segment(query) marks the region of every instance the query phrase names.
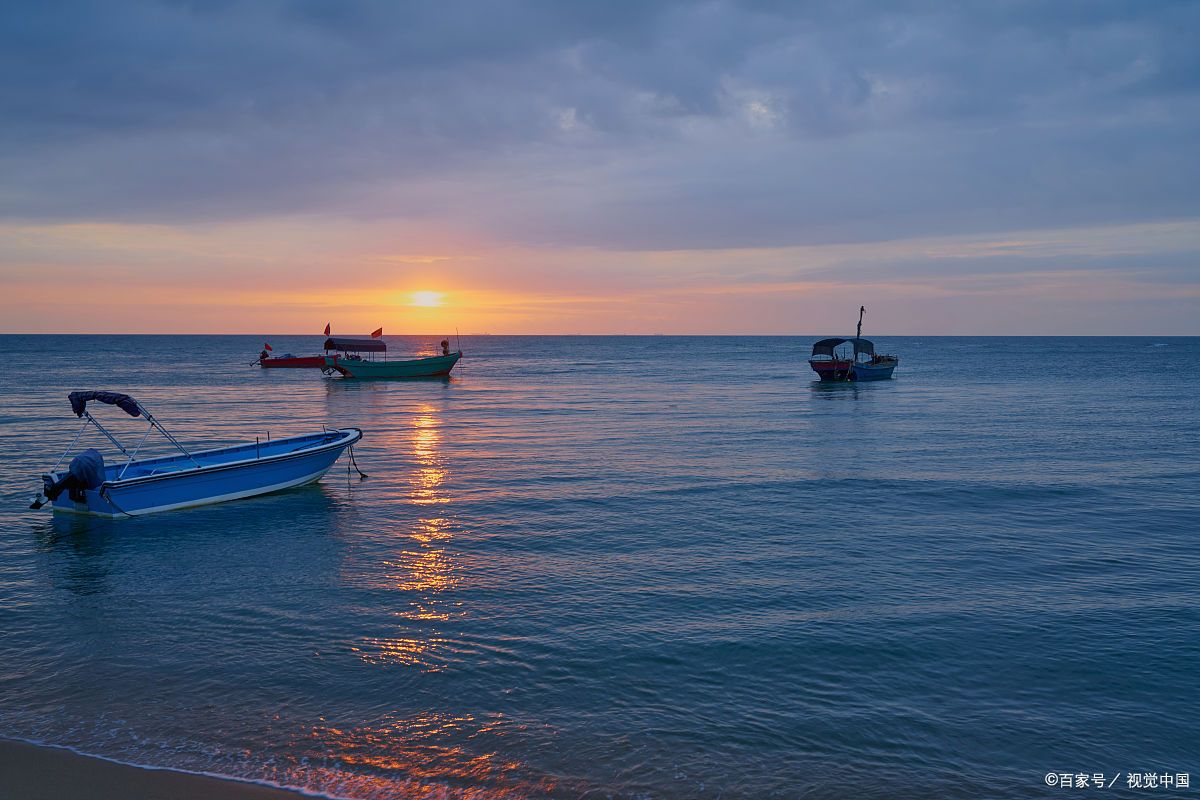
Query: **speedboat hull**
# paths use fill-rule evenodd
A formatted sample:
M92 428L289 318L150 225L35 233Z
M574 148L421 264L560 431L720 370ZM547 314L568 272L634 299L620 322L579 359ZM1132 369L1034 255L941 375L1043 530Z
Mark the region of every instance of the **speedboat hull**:
M375 361L363 359L347 359L335 356L325 356L326 368L335 370L346 378L370 379L377 378L411 378L445 376L449 374L463 354L459 351L446 355L399 361Z
M855 381L869 381L890 379L899 361L886 364L855 364L853 368L851 379Z
M105 466L105 482L98 487L84 491L85 502L72 501L66 491L53 501L54 511L88 514L116 518L154 513L256 496L317 481L329 470L345 450L361 439L363 433L355 427L196 452L189 456L168 456ZM53 482L61 476L55 473L48 476Z
M308 357L273 357L260 360L260 366L263 368L322 368L325 364L325 356L310 356Z

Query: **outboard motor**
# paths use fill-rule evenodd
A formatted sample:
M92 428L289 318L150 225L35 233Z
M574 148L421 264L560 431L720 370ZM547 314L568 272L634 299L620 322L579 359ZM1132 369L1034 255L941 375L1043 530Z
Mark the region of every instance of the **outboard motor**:
M68 491L69 497L73 502L82 503L86 502L86 490L99 488L105 480L103 455L95 449L87 449L72 459L67 474L57 482L52 482L48 475L44 477L43 493L37 497L29 507L34 510L57 499L64 490Z

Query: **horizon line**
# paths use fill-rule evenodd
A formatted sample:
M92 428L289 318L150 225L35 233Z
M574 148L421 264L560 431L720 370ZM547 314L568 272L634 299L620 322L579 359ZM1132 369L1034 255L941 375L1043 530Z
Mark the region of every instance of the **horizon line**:
M539 333L463 333L462 337L632 337L655 338L784 338L824 336L828 333ZM1127 333L1019 334L913 334L871 333L874 337L935 338L1200 338L1200 333L1185 334L1147 333ZM215 337L295 337L300 336L325 337L325 334L252 332L248 333L182 332L163 333L92 331L86 332L10 332L0 331L0 336L163 336ZM386 334L382 337L446 337L446 333L402 333L398 334ZM363 334L330 334L330 336L370 336Z

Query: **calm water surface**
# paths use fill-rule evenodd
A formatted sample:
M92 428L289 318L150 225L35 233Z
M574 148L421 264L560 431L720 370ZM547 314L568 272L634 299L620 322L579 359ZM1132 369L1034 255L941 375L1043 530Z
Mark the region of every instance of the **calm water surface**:
M464 337L467 358L451 380L360 383L250 367L262 337L5 337L0 344L32 368L6 371L0 411L0 733L138 763L245 776L353 798L736 798L1055 797L1076 791L1045 787L1045 772L1186 771L1200 785L1200 556L1200 339L877 339L903 358L894 382L820 386L804 360L813 338L625 337ZM76 432L65 394L95 387L133 393L186 443L228 443L354 424L366 432L355 451L367 481L338 465L318 484L266 497L118 522L26 511L38 481ZM309 352L319 337L272 338L276 351ZM395 352L432 350L434 339L392 337ZM103 408L114 428L140 437L142 424Z

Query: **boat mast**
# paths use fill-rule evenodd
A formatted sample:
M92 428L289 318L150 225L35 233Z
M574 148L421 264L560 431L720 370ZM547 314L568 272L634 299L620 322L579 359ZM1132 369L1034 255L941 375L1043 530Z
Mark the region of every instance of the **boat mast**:
M847 370L846 381L850 381L852 377L859 352L859 341L861 338L861 331L863 316L865 312L865 306L860 306L860 317L858 321L855 341L853 342L852 351L851 363Z

